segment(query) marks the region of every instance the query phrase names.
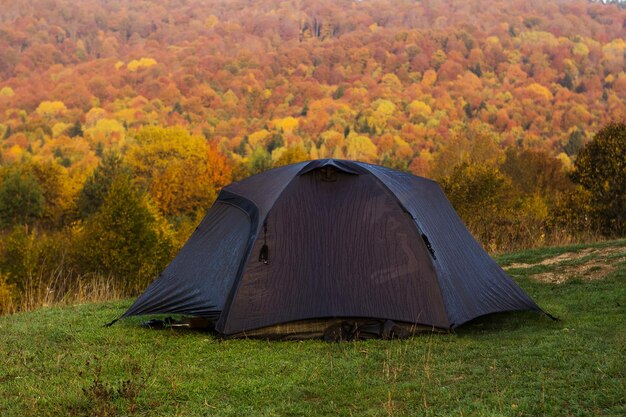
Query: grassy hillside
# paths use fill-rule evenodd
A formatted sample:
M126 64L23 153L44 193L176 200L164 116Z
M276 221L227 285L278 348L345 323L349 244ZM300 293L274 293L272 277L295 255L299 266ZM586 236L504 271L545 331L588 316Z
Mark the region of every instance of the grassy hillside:
M128 319L108 329L101 325L121 314L131 301L60 308L44 308L34 312L0 318L0 416L49 415L208 415L231 416L254 415L343 415L347 416L460 415L516 416L567 415L580 416L599 415L614 416L626 413L625 397L626 299L626 240L590 245L534 250L503 255L498 260L520 284L542 307L563 320L558 322L530 312L484 317L451 333L418 336L408 340L330 344L319 341L275 342L252 340L221 341L206 333L146 330L138 326L142 319Z

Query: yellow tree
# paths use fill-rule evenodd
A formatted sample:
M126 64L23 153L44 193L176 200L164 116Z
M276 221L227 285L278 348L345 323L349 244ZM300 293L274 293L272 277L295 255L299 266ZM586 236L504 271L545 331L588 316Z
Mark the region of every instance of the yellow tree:
M38 106L36 110L37 114L46 118L52 118L56 116L64 114L67 110L67 109L64 103L60 101L42 101Z
M114 119L103 118L97 120L94 126L86 129L84 131L85 136L89 138L92 143L102 143L103 145L110 146L116 144L120 145L124 143L125 135L125 128L120 122Z
M476 121L468 125L458 125L453 128L451 137L447 143L441 148L434 158L431 175L436 178L441 178L450 175L455 167L464 164L483 164L489 166L496 166L504 159L504 152L500 145L500 139L490 126L480 122Z
M176 216L194 213L197 209L206 209L215 196L215 185L211 183L211 178L209 174L209 154L205 139L198 136L193 136L186 130L180 127L173 127L167 128L150 126L143 128L135 134L127 152L127 161L134 173L139 184L146 189L161 211L167 216Z
M15 95L14 91L11 87L7 86L6 86L0 89L0 97L12 97Z
M347 155L348 159L366 162L376 162L377 158L377 146L371 141L369 137L361 135L352 135L347 138Z
M292 146L291 146L283 151L278 158L274 166L278 167L281 166L292 164L304 161L310 159L309 154L301 143L298 143Z
M388 100L380 99L375 101L372 105L374 109L373 116L373 122L375 126L377 133L382 133L386 127L389 119L392 117L396 109L396 107L394 103Z
M427 104L422 101L418 100L413 100L408 106L408 110L412 121L416 123L425 123L429 120L432 115L432 108Z
M130 72L135 72L143 68L148 68L157 64L156 60L152 59L154 58L149 58L143 57L138 60L133 60L128 63L127 68Z

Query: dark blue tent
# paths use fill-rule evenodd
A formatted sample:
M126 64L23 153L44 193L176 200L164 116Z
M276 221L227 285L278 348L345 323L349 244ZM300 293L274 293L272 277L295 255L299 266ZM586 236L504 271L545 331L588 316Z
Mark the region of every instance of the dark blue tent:
M270 170L225 187L207 214L178 255L123 316L163 313L177 313L215 320L215 330L226 336L318 333L339 320L379 321L382 328L390 323L448 330L484 314L517 310L541 310L495 262L471 236L437 184L433 181L383 167L359 162L325 159L300 163Z

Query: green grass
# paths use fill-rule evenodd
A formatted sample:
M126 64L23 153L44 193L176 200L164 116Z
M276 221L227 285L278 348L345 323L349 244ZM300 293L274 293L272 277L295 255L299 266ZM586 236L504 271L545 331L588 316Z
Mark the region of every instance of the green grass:
M556 416L626 415L626 264L623 257L611 255L615 269L602 279L592 281L576 278L559 285L541 283L529 277L533 273L563 269L559 263L537 267L510 269L515 279L542 307L563 320L555 322L542 315L530 313L500 314L481 318L451 333L421 335L408 340L326 343L321 341L273 342L254 340L219 340L207 333L184 331L154 331L138 327L143 318L125 320L108 329L101 325L121 314L131 301L51 308L0 318L0 416L108 415L249 416L349 415L360 416ZM516 263L534 264L549 257L584 249L626 247L626 240L593 245L543 249L501 255L497 260L504 265Z

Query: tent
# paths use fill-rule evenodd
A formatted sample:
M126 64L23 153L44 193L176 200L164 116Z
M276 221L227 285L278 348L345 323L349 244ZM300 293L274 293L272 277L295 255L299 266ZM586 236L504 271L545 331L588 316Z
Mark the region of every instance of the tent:
M212 319L216 331L226 337L257 336L308 336L359 330L384 337L410 334L417 329L452 329L477 317L496 312L520 310L542 311L474 240L435 181L380 166L345 160L323 159L294 164L270 170L225 187L202 221L173 261L122 316L171 313Z

